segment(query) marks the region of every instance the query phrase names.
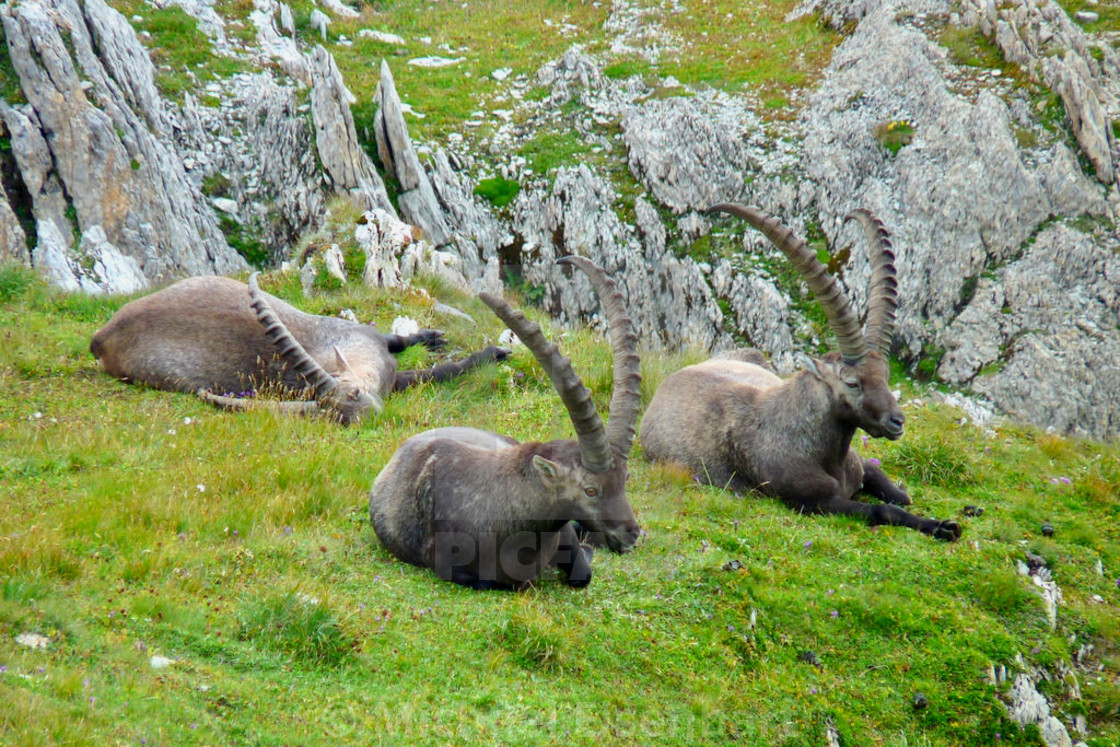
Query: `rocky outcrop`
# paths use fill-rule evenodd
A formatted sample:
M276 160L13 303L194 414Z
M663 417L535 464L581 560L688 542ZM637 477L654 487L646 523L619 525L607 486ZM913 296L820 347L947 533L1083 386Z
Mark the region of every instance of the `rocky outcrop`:
M1006 59L1018 65L1060 95L1080 149L1092 165L1099 180L1106 185L1120 184L1120 145L1112 130L1112 123L1120 120L1120 53L1109 43L1094 44L1057 3L1050 0L1018 0L996 4L988 0L966 0L962 4L964 24L977 26L999 46Z
M26 233L21 225L17 215L11 204L10 199L3 185L3 179L0 177L0 261L14 261L24 264L30 264L30 250L27 244ZM0 136L7 136L7 131L3 124L3 120L0 116Z
M98 291L123 290L184 274L229 273L245 267L244 261L228 246L207 203L188 178L178 153L168 143L171 121L154 85L154 68L132 28L122 16L99 0L33 0L0 8L6 43L28 104L15 108L3 104L0 112L11 135L12 151L36 220L36 246L31 250L30 263L44 268L60 287Z
M218 106L200 106L193 96L187 95L176 124L177 145L193 181L210 196L211 204L222 206L224 219L258 242L273 264L285 259L303 235L320 227L326 210L325 184L317 159L306 105L298 104L296 87L279 83L269 72L236 74L221 86L215 85L208 95L221 100Z
M375 122L376 139L379 157L389 176L396 180L399 187L398 202L403 217L423 231L426 238L437 247L447 244L451 237L444 213L409 138L393 77L387 62L382 60L379 81L374 97L378 104Z
M338 192L348 194L368 210L383 210L395 216L396 212L382 181L369 157L362 148L355 128L350 106L354 99L345 85L334 58L320 45L307 58L312 84L311 102L315 133L315 142L324 170Z
M1003 410L1064 432L1106 437L1120 432L1120 400L1111 393L1119 373L1112 362L1120 351L1120 312L1105 279L1115 273L1116 236L1105 231L1098 239L1069 227L1047 225L1053 216L1085 217L1081 223L1115 222L1102 188L1081 172L1075 157L1059 138L1046 138L1025 102L984 90L973 96L956 93L955 72L944 51L916 28L898 23L894 14L871 12L838 50L804 117L802 208L816 213L832 245L842 245L838 219L857 205L869 208L893 230L901 295L895 351L911 362L945 351L938 374L987 397ZM916 131L911 142L893 154L876 140L885 123L907 119ZM857 241L843 279L858 300L869 270ZM1021 147L1013 134L1023 127L1043 133L1035 147ZM773 182L751 184L762 203Z
M637 203L637 229L622 222L615 211L618 196L611 186L586 166L561 169L546 196L530 195L517 199L512 220L524 242L520 245L521 272L526 282L544 288L542 305L562 320L597 319L598 301L590 286L580 276L565 277L565 271L555 265L555 259L568 254L587 256L602 266L616 281L627 300L627 307L637 334L646 342L675 347L686 345L709 349L730 343L721 326L724 317L700 267L690 259L677 259L665 250L663 227L655 209L644 199Z

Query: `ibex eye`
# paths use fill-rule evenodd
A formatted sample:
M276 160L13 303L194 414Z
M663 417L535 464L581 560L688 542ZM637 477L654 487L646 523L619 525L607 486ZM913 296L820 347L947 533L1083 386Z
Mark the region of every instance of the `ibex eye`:
M849 388L854 389L860 389L860 383L857 379L857 381L851 381L845 382Z
M592 487L588 487L584 489L585 494L589 497L596 497L599 492L597 488Z

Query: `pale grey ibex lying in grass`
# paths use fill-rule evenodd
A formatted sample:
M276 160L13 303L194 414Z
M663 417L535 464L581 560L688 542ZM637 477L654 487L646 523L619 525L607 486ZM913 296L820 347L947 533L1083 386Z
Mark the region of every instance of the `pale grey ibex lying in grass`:
M816 360L805 358L803 371L784 381L770 370L763 354L751 350L737 357L717 357L668 375L647 407L639 437L645 456L652 461L680 463L702 481L740 491L757 489L800 511L864 516L869 523L908 526L940 539L955 540L962 534L958 523L918 517L899 507L912 502L905 491L891 483L879 467L861 457L849 447L857 427L875 437L900 438L905 418L888 384L889 367L885 357L892 339L897 300L894 257L885 228L866 211L856 210L847 217L859 219L872 246L869 254L872 267L865 333L837 283L811 250L785 227L756 208L732 204L719 204L709 209L740 216L766 235L794 264L823 308L841 349ZM873 505L852 499L861 490L885 502Z
M627 459L635 434L640 398L637 341L614 283L590 260L573 256L558 260L583 269L595 287L608 323L614 358L614 383L609 420L605 428L587 390L567 359L544 337L540 328L498 298L484 294L480 297L526 345L549 376L573 422L579 440L521 443L510 437L472 428L455 427L432 430L412 437L400 447L375 480L370 496L370 519L380 540L399 559L434 570L441 578L478 589L518 589L534 581L546 566L558 566L572 587L584 587L591 581L590 551L581 544L582 532L603 539L611 550L622 553L634 547L640 530L626 495Z
M369 326L348 320L305 313L259 289L255 273L247 284L217 276L189 278L124 305L93 337L90 350L112 376L166 390L192 392L219 406L240 410L263 405L285 412L312 413L321 411L346 424L359 421L372 412L379 412L387 394L421 380L447 380L482 362L503 359L510 351L492 345L462 361L417 371L399 371L393 354L417 343L436 349L444 344L440 331L423 330L411 336L382 335ZM296 395L313 390L315 400L260 403L225 395L256 389L277 390Z

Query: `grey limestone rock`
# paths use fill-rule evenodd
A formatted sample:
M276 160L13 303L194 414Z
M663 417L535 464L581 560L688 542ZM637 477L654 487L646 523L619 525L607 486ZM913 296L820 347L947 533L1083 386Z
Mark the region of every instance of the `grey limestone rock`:
M115 252L132 260L149 283L185 274L222 273L245 268L245 262L228 246L206 201L187 177L179 154L169 144L170 118L155 88L152 64L127 20L101 0L32 0L0 8L9 54L28 103L17 110L5 105L1 111L13 139L13 153L34 209L38 248L32 253L32 263L47 262L55 273L70 273L68 281L57 275L58 282L105 291L113 286L72 269L97 264L98 256L82 259L81 251L111 246ZM75 229L83 234L99 226L105 239L76 245L72 238ZM71 208L78 224L72 226L66 214Z
M1120 53L1109 43L1094 43L1084 31L1072 21L1064 10L1054 0L1013 0L996 4L990 0L965 0L961 3L964 24L976 25L996 42L1007 59L1017 64L1060 95L1078 144L1095 169L1097 178L1104 184L1120 184L1120 144L1111 131L1111 123L1120 119Z
M272 261L283 260L304 233L318 229L326 212L324 180L316 160L310 120L300 112L295 87L279 83L270 72L237 74L226 81L220 95L221 107L198 106L193 96L187 96L176 127L177 147L191 167L190 176L200 187L205 179L224 184L211 202L217 207L232 201L236 209L228 213L242 224L243 228L262 243Z
M380 70L381 74L375 95L378 106L375 129L379 157L387 172L399 185L398 201L403 218L423 230L427 240L438 247L450 242L451 233L444 218L444 211L422 166L409 137L392 74L387 63L383 59Z
M380 209L396 216L396 211L389 198L386 189L371 160L361 147L350 109L353 97L346 87L333 56L323 46L317 46L306 58L312 81L312 111L315 129L315 142L324 169L338 192L349 194L368 210Z
M728 341L721 327L723 316L700 267L689 258L678 259L664 249L664 228L656 211L645 199L636 200L638 231L626 226L612 209L618 197L610 186L586 166L559 169L551 190L517 199L513 221L522 236L522 271L526 281L545 287L544 302L549 311L566 321L595 320L599 301L581 276L564 277L564 270L554 264L556 257L577 253L599 263L619 284L638 335L645 341L672 347L693 346L707 349Z
M0 261L6 260L19 262L23 264L30 264L30 255L28 247L26 234L21 225L18 218L10 204L8 197L2 183L0 183Z

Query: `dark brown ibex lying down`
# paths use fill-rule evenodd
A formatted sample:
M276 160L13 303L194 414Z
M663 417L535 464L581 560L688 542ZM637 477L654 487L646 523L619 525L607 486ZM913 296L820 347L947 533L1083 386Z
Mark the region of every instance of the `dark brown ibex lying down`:
M419 381L445 381L483 362L504 359L510 351L492 345L460 362L446 363L427 370L398 372L393 354L417 343L435 349L445 344L440 331L423 330L411 336L382 335L369 326L348 320L305 313L259 289L255 273L247 284L216 275L184 279L164 289L126 304L93 337L90 350L112 376L166 390L192 392L219 406L237 410L266 405L287 412L307 414L322 411L345 424L353 423L381 410L385 395ZM258 402L224 395L259 389L278 389L296 396L313 389L315 401Z
M557 566L572 587L584 587L591 581L590 550L581 544L581 532L603 539L611 550L624 553L635 545L640 529L625 494L628 455L634 438L640 398L637 341L615 285L598 266L585 258L572 256L558 260L582 268L597 291L608 323L614 356L614 385L608 423L605 428L587 390L567 359L543 335L540 328L500 299L484 294L480 296L532 352L553 383L574 424L579 442L520 443L510 437L472 428L456 427L427 431L405 441L377 477L370 494L370 519L380 540L397 557L415 565L433 569L439 577L478 589L519 589L534 581L546 566Z
M861 515L871 524L902 525L951 542L961 536L957 522L922 518L899 507L912 503L906 492L892 483L877 465L860 457L849 445L858 427L874 437L899 438L903 435L904 415L889 387L886 355L892 338L897 301L894 257L885 228L866 211L856 210L847 217L859 219L871 244L872 269L865 333L837 283L811 251L785 227L756 208L732 204L719 204L709 209L739 216L764 233L793 263L823 307L841 350L817 359L804 358L804 370L784 382L772 371L759 351L715 358L668 375L650 402L641 425L640 440L645 456L652 461L680 463L703 481L740 492L756 488L803 512ZM852 499L861 490L885 503L870 504Z

